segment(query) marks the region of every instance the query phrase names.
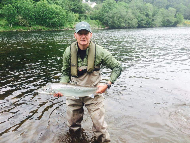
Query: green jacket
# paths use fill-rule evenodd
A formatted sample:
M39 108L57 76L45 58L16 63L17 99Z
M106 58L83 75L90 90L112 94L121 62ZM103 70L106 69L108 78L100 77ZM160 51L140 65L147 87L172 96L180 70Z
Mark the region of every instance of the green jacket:
M110 69L112 70L111 75L109 81L111 81L113 84L120 75L122 70L121 64L111 55L111 53L102 47L98 45L96 45L96 51L95 66L102 67L100 66L105 66L105 67ZM69 82L71 77L70 73L71 69L70 65L71 58L70 47L67 47L63 55L63 59L62 76L60 82L63 83L67 83ZM87 66L87 56L89 51L88 47L86 51L86 56L82 62L82 58L81 60L80 56L78 56L78 67L85 66Z

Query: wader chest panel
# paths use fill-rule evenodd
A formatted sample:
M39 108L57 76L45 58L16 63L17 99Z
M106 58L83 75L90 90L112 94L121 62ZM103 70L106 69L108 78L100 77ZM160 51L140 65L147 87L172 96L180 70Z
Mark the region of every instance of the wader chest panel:
M77 77L78 75L78 63L77 50L78 46L77 48L77 42L75 42L71 44L71 76L73 76ZM88 48L89 48L88 59L87 73L88 71L89 73L94 71L95 54L96 52L96 45L92 42L90 42L90 44Z

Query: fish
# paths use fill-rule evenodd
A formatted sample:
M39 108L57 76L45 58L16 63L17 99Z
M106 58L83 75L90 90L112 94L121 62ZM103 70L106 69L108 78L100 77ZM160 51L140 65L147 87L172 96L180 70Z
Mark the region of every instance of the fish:
M79 97L89 97L94 98L95 95L98 88L98 87L87 86L73 85L75 84L65 83L48 83L47 85L38 90L37 89L37 93L42 94L47 94L54 95L54 94L59 92L63 94L63 96L68 97L73 97L77 99L79 99Z

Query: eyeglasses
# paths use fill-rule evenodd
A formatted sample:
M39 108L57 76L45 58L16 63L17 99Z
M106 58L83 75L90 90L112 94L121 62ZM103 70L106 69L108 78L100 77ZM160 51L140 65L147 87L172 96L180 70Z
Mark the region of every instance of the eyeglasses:
M86 30L80 30L77 34L80 36L84 35L87 36L90 32Z

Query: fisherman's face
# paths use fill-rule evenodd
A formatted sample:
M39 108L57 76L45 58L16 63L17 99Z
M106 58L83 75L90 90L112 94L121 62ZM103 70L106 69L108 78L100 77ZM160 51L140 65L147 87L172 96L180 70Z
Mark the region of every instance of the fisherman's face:
M77 40L79 48L82 50L86 50L89 45L90 41L92 37L92 33L88 32L90 31L84 30L80 30L80 31L74 34L76 40Z

